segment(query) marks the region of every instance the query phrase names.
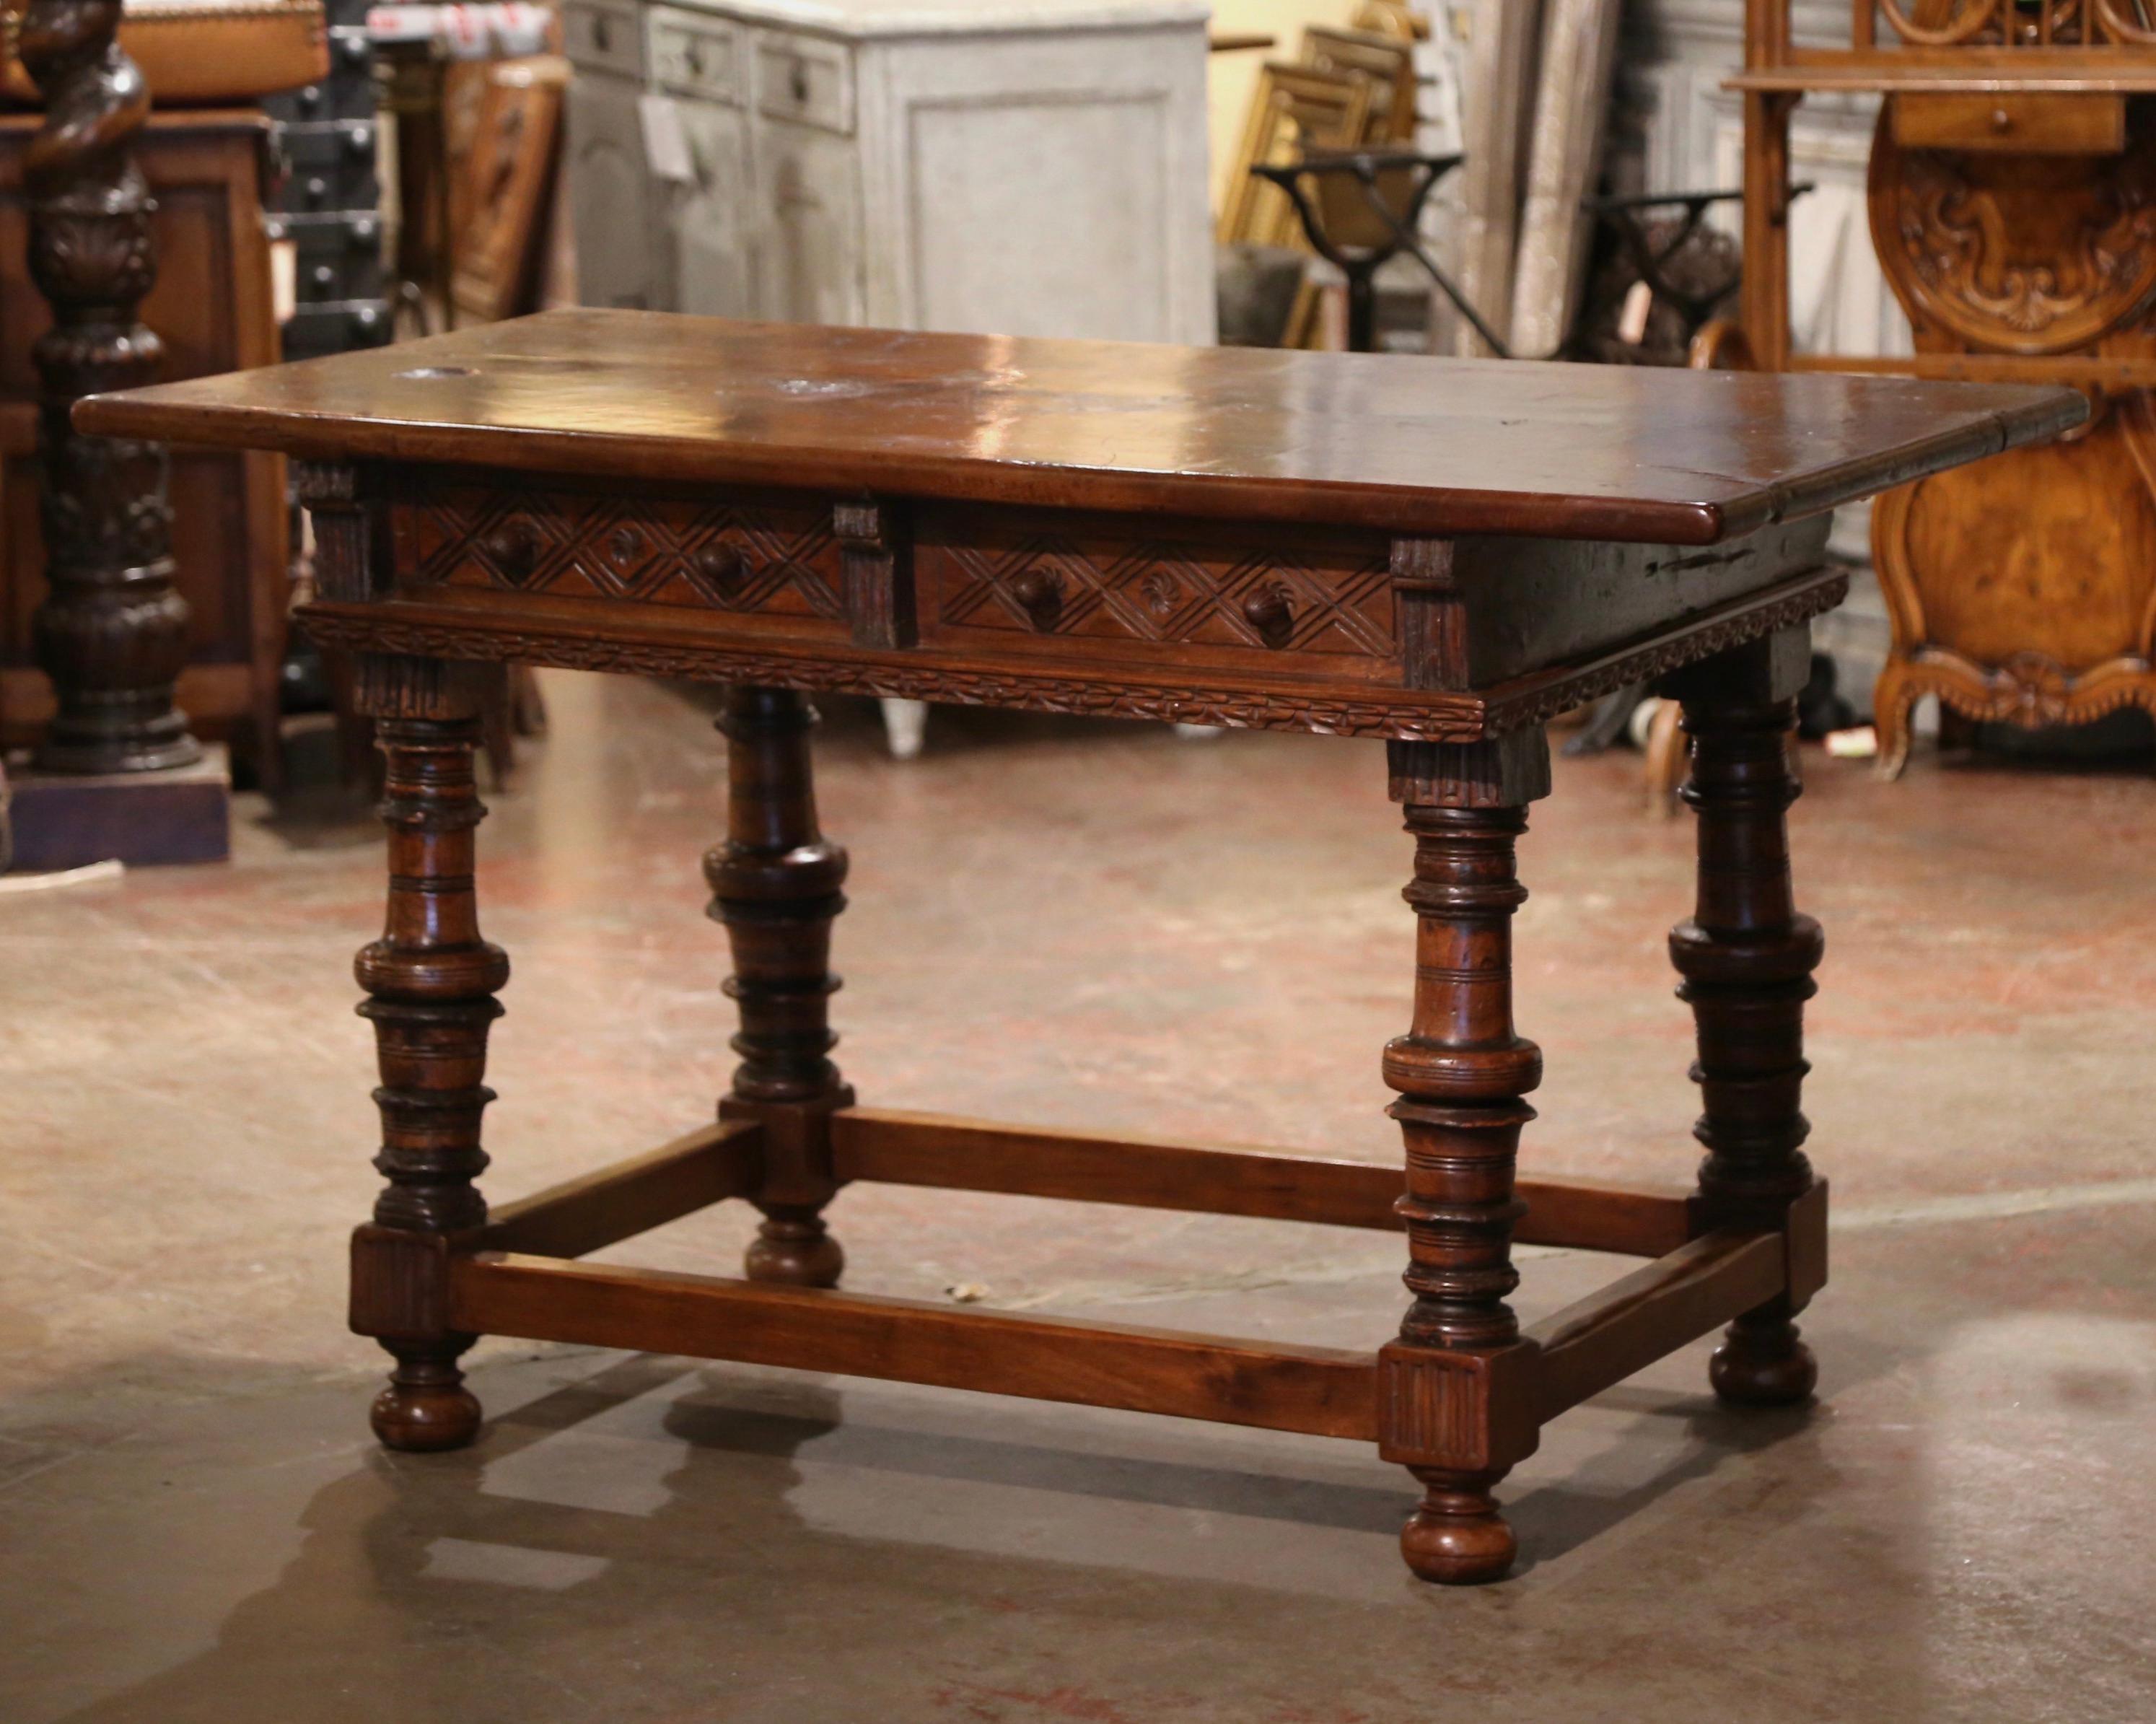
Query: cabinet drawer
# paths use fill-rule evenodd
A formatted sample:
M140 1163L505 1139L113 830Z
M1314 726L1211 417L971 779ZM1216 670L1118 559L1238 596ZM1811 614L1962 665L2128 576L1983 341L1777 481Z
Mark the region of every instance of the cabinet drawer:
M506 475L493 481L418 480L392 508L397 559L408 593L434 587L542 596L549 599L717 613L758 633L816 639L845 639L842 559L828 501L808 495L738 494L715 488L690 497L620 487L536 485Z
M794 121L835 133L850 134L853 128L853 96L850 54L845 45L819 38L765 33L757 38L755 61L756 101L759 112L772 118Z
M1091 662L1165 660L1196 666L1264 666L1368 680L1396 681L1402 664L1388 542L1366 535L1154 521L1138 527L1127 517L1050 514L1020 508L954 511L923 505L916 519L914 557L923 644L980 648L1032 658Z
M659 8L649 13L649 59L654 80L665 89L739 105L745 101L741 32L729 22Z
M293 198L305 208L331 211L373 208L380 201L376 176L377 126L373 120L286 125L280 129L283 146L292 171Z
M1893 98L1895 141L1904 147L2046 154L2115 154L2125 148L2125 98L2114 95L1982 94L1901 95Z
M633 6L604 4L599 0L577 0L565 8L562 17L562 31L566 54L578 68L609 71L632 77L641 77L644 69L641 37Z

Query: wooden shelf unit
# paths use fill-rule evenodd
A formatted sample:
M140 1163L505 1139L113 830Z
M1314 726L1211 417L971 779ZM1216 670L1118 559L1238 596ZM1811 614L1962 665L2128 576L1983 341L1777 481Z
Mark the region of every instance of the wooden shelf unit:
M1746 196L1743 334L1759 369L2067 384L2091 398L2093 420L2071 446L2015 453L1887 495L1873 514L1873 552L1894 638L1875 696L1883 774L1896 777L1906 762L1912 707L1927 694L1969 719L2038 726L2087 721L2130 705L2156 713L2156 13L2149 0L1851 0L1846 45L1796 44L1790 0L1748 0L1745 67L1726 84L1743 96ZM1880 265L1915 330L1913 358L1794 353L1791 337L1789 221L1792 111L1811 93L1883 96L1870 170L1871 226Z

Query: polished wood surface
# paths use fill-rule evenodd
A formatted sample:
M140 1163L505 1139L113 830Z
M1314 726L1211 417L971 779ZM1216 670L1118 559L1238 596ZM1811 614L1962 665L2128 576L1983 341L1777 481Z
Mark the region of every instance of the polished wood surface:
M386 1182L355 1244L354 1325L377 1337L398 1364L372 1410L373 1429L387 1447L424 1451L461 1445L475 1432L480 1414L456 1363L475 1337L448 1328L438 1310L414 1315L405 1301L370 1299L417 1276L363 1272L408 1256L432 1264L444 1243L474 1236L487 1220L486 1203L474 1183L489 1162L480 1143L482 1115L495 1095L484 1082L489 1028L503 1009L495 997L510 976L506 955L480 936L474 879L476 829L485 816L474 777L480 686L471 667L370 655L355 667L359 708L372 718L385 765L381 814L388 832L389 884L383 935L360 950L353 971L367 997L358 1009L373 1025L381 1082L374 1093L382 1131L374 1165Z
M744 1265L750 1280L809 1287L834 1286L843 1272L844 1254L821 1218L838 1186L831 1168L830 1117L855 1100L829 1056L838 1039L829 1028L829 999L841 984L829 969L833 921L845 905L846 851L824 838L819 826L808 742L816 713L796 692L740 685L727 690L719 727L728 740L728 817L726 839L706 854L703 870L714 894L707 913L726 928L734 967L725 987L737 1008L741 1029L731 1044L742 1057L721 1116L756 1122L761 1131L762 1176L751 1198L764 1217Z
M1403 1553L1413 1572L1430 1581L1464 1583L1499 1578L1511 1568L1517 1542L1491 1496L1508 1470L1509 1456L1489 1455L1484 1465L1458 1465L1442 1436L1458 1355L1503 1352L1520 1339L1519 1322L1507 1298L1520 1280L1510 1256L1514 1229L1524 1208L1513 1184L1522 1130L1536 1115L1523 1098L1541 1083L1540 1049L1515 1031L1512 1008L1512 916L1528 895L1516 875L1515 841L1527 826L1527 805L1550 793L1548 742L1540 730L1458 748L1396 742L1389 748L1391 786L1415 842L1414 877L1403 895L1418 917L1411 1027L1384 1049L1383 1079L1399 1096L1387 1110L1403 1128L1407 1178L1399 1208L1408 1231L1409 1265L1403 1279L1414 1299L1385 1357L1389 1408L1406 1408L1383 1424L1380 1453L1406 1465L1424 1488L1424 1500L1402 1534Z
M1695 1019L1697 1058L1691 1070L1703 1104L1693 1135L1707 1151L1698 1172L1702 1206L1718 1226L1784 1230L1791 1208L1812 1193L1815 1178L1802 1148L1811 1129L1801 1110L1804 1004L1817 992L1812 976L1825 951L1820 924L1795 909L1785 815L1802 792L1789 749L1811 658L1809 629L1789 629L1671 676L1664 691L1678 700L1691 747L1691 774L1681 795L1697 816L1697 889L1694 914L1671 931L1668 947ZM1816 1365L1792 1321L1805 1301L1790 1287L1736 1318L1710 1363L1711 1383L1725 1400L1754 1405L1805 1400L1816 1385Z
M1704 546L2076 426L2086 407L2067 391L1999 385L1927 389L1898 379L1699 375L1654 370L888 332L576 309L400 345L95 400L76 412L87 431L257 447L318 458L372 458L720 483L857 488L957 500L1360 526L1428 534L1519 534Z
M467 1331L647 1350L948 1387L1368 1440L1372 1432L1373 1357L1368 1352L1246 1340L719 1278L490 1254L460 1257L452 1270L449 1321Z
M1842 596L1820 517L1773 519L2079 421L2071 392L994 341L578 314L93 404L85 423L300 450L317 526L317 638L350 650L389 767L390 919L360 964L381 1049L383 1196L353 1243L352 1322L398 1360L376 1429L401 1449L462 1444L480 1424L457 1361L483 1331L853 1373L1371 1440L1422 1486L1400 1543L1414 1573L1451 1584L1502 1578L1516 1548L1494 1491L1564 1408L1727 1321L1710 1381L1733 1403L1802 1399L1813 1371L1792 1320L1825 1283L1825 1193L1803 1154L1801 1014L1820 939L1791 895L1784 813L1796 790L1786 754L1809 619ZM1413 841L1414 1011L1383 1059L1405 1168L858 1108L832 1060L832 939L848 865L817 812L805 689L833 686L1082 712L1188 717L1386 736L1387 786ZM717 1126L498 1213L478 1195L485 1037L508 962L477 931L471 761L480 660L526 659L724 680L729 812L705 870L732 953L740 1060ZM1699 900L1671 947L1697 1024L1705 1162L1692 1188L1656 1191L1515 1177L1541 1056L1512 1020L1517 839L1551 782L1543 719L1592 690L1653 678L1682 702L1699 822ZM1411 1300L1394 1339L1366 1354L839 1293L843 1257L824 1219L850 1184L875 1181L1402 1230ZM743 1281L573 1260L708 1203L737 1198L762 1213ZM1525 1333L1509 1304L1522 1241L1650 1256L1599 1299Z
M838 1113L832 1120L834 1170L839 1180L906 1184L1399 1231L1407 1224L1399 1208L1401 1179L1397 1167L1289 1154L1275 1150L1142 1139L857 1106ZM1520 1180L1515 1192L1527 1210L1513 1229L1518 1242L1652 1257L1673 1250L1698 1231L1694 1198L1686 1191L1608 1182Z
M733 1121L704 1127L647 1153L492 1209L480 1240L487 1249L575 1259L728 1198L747 1196L757 1188L762 1175L761 1126L752 1121Z

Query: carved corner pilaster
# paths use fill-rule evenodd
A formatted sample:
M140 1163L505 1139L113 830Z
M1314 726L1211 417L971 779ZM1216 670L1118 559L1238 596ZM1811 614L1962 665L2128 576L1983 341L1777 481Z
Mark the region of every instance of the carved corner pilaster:
M1468 657L1466 608L1454 580L1455 541L1440 539L1400 538L1392 541L1389 571L1396 603L1405 686L1415 690L1465 692L1472 685Z
M388 597L394 574L386 501L378 476L372 469L353 464L296 460L290 465L295 495L310 513L314 531L314 576L316 597L325 601L363 603Z
M833 527L841 547L844 604L854 645L896 649L913 646L918 639L916 586L910 526L902 510L879 499L838 503L834 508Z

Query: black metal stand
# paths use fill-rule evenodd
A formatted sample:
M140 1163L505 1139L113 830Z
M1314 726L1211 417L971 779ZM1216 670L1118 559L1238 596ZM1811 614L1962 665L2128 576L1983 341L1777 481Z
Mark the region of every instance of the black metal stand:
M1255 165L1250 171L1280 187L1290 198L1312 249L1341 270L1348 281L1348 351L1371 351L1376 341L1376 272L1397 255L1408 254L1420 264L1479 335L1499 357L1509 357L1505 347L1445 272L1424 249L1414 230L1422 207L1438 182L1466 158L1458 154L1426 155L1408 150L1311 151L1295 164ZM1359 203L1328 195L1329 187L1350 182L1360 192ZM1315 183L1315 198L1305 179Z

